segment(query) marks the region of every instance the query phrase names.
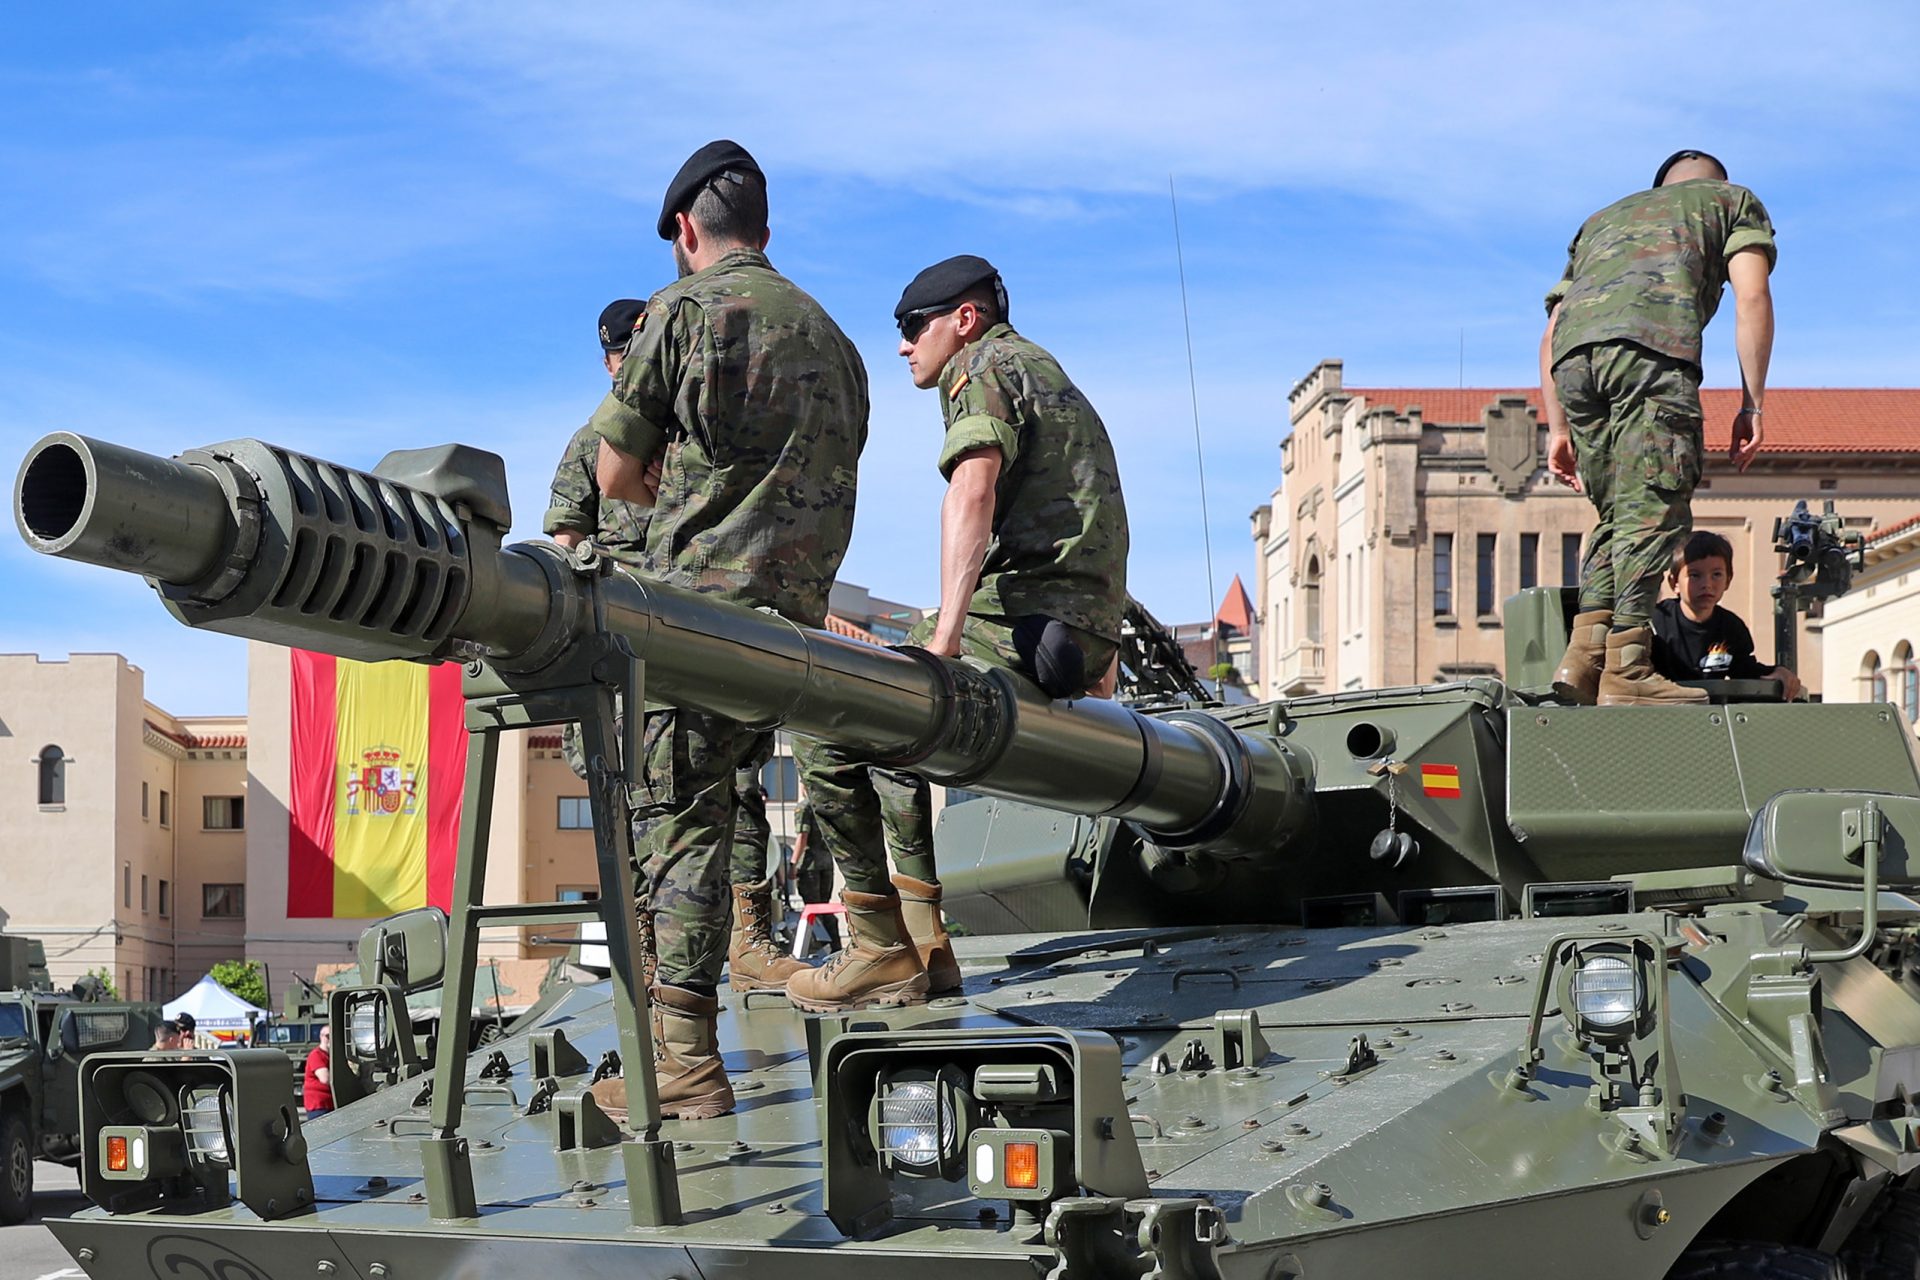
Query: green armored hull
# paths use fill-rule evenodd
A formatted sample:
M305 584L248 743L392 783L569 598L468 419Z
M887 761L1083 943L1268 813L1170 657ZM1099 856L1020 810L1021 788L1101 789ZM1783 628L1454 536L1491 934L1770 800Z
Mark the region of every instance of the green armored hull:
M635 578L544 545L500 546L507 513L497 460L459 450L394 456L368 475L244 440L162 461L64 434L35 446L16 489L16 519L35 548L147 574L182 622L359 657L463 660L473 745L453 917L392 921L363 944L364 983L331 996L342 1110L304 1126L286 1100L292 1065L276 1051L93 1058L83 1078L85 1186L101 1207L54 1228L91 1275L483 1274L541 1266L620 1276L1319 1277L1385 1272L1446 1277L1836 1276L1840 1259L1920 1257L1911 1174L1920 1161L1920 1004L1915 994L1920 786L1911 730L1892 708L1737 704L1630 710L1555 706L1543 672L1564 643L1567 600L1535 591L1510 604L1509 677L1238 708L1049 703L1016 676L837 638ZM631 918L614 695L670 701L845 743L991 797L949 808L938 836L949 913L963 925L964 995L907 1010L808 1018L773 994L728 999L720 1039L739 1109L714 1121L660 1121ZM481 904L492 768L503 728L581 720L603 885L598 903ZM565 992L500 1044L420 1056L405 1022L405 994L444 979L443 1009L470 1009L480 926L592 920L607 928L610 981ZM586 1086L617 1071L634 1106L625 1124L602 1114Z

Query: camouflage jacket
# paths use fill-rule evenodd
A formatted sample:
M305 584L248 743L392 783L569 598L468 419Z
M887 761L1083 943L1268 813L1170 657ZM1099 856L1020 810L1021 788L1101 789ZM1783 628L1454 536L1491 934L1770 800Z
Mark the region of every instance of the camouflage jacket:
M1003 456L990 540L969 613L1009 619L1040 613L1116 641L1127 598L1128 524L1115 456L1101 418L1051 355L1002 322L956 354L942 372L940 387L946 432L937 465L948 478L961 453L996 446Z
M776 272L759 251L739 249L654 294L637 328L615 385L589 424L595 432L637 459L663 462L658 501L646 531L646 570L666 581L751 606L768 607L809 626L824 625L828 594L849 542L853 525L858 461L868 427L869 401L865 368L856 349L818 303Z
M1702 331L1715 313L1728 277L1727 262L1735 252L1756 247L1766 254L1770 270L1776 258L1773 230L1763 205L1748 189L1722 181L1699 178L1633 194L1591 216L1571 243L1564 277L1545 297L1548 309L1561 305L1554 325L1552 359L1555 364L1582 345L1626 341L1701 366Z
M569 530L586 535L618 561L637 568L644 565L643 547L651 510L628 502L601 497L596 477L599 440L590 423L578 429L569 442L552 480L549 506L543 519L543 532L550 536Z

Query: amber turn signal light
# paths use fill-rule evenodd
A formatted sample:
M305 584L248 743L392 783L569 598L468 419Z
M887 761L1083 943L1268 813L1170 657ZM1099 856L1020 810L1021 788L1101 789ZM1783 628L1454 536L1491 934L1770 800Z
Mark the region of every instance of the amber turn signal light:
M127 1138L120 1136L111 1136L107 1143L107 1169L112 1172L126 1172L129 1166Z
M1031 1190L1037 1188L1039 1181L1039 1157L1038 1144L1031 1142L1010 1142L1005 1145L1003 1174L1005 1185L1010 1188Z

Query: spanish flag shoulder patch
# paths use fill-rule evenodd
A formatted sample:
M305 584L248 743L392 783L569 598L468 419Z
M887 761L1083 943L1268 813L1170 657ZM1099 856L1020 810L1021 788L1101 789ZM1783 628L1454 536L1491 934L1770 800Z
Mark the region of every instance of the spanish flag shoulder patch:
M970 372L963 371L948 392L949 401L956 400L968 385L970 381Z

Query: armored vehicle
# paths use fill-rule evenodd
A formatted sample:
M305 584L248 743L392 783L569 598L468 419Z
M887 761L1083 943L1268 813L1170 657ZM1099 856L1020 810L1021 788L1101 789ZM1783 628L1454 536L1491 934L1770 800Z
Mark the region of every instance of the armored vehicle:
M56 993L50 986L41 942L21 936L0 937L0 1223L19 1223L31 1214L36 1159L74 1166L80 1159L80 1075L84 1058L91 1053L147 1048L162 1017L158 1005L98 1000L99 983L89 979L69 993Z
M1911 970L1920 913L1920 778L1910 729L1893 708L1729 700L1670 708L1569 708L1550 696L1571 602L1553 591L1509 601L1507 678L1310 697L1244 708L1050 701L1017 675L839 637L626 574L585 549L502 543L510 518L500 460L462 447L392 454L367 473L244 439L164 459L63 432L34 445L15 484L16 523L36 550L142 574L183 624L362 659L462 662L471 754L451 920L397 918L369 939L373 980L332 995L337 1079L389 1084L308 1125L287 1102L289 1062L278 1051L92 1058L83 1074L83 1185L99 1207L52 1228L92 1277L498 1274L545 1268L618 1276L1237 1277L1808 1277L1915 1274L1920 1212L1910 1181L1920 1161L1920 1007ZM630 901L625 773L639 716L615 727L614 700L679 704L836 741L984 796L944 815L940 853L965 993L915 1008L808 1018L765 992L729 1000L721 1038L739 1109L721 1119L662 1123ZM505 729L580 722L601 881L596 903L483 904L493 773ZM611 978L566 991L496 1046L443 1045L426 1071L403 1016L406 992L442 980L445 1010L470 1009L480 927L604 927ZM631 1110L612 1120L587 1086L622 1073Z

